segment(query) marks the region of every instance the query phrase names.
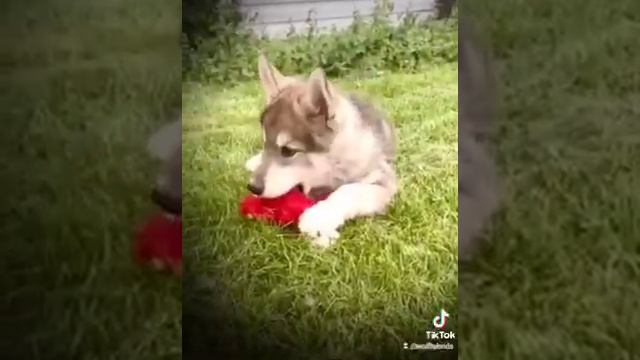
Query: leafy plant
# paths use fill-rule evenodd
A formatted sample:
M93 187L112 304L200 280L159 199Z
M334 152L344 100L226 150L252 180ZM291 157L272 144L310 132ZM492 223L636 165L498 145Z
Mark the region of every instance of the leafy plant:
M256 56L263 51L275 65L287 73L304 73L315 67L322 67L329 76L343 76L353 73L374 73L385 71L417 72L428 63L457 62L457 16L444 20L419 21L411 14L405 14L400 24L394 25L391 18L393 9L388 2L380 2L372 19L365 19L354 13L354 22L348 29L340 31L334 30L328 33L319 33L317 27L310 18L307 32L297 34L293 33L285 39L270 40L256 36L241 26L241 19L229 1L217 0L217 6L205 9L208 15L200 14L190 27L190 34L183 35L183 76L186 80L213 83L237 82L257 78ZM203 24L209 20L208 27Z

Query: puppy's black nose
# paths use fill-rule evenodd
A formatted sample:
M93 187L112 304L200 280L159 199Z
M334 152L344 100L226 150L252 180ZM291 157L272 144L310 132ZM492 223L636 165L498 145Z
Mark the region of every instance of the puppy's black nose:
M247 185L248 190L255 195L259 195L258 196L262 194L264 190L264 188L250 183L250 184Z
M171 196L164 193L153 188L151 195L152 201L164 211L171 214L177 215L181 215L181 208L182 202L180 197Z

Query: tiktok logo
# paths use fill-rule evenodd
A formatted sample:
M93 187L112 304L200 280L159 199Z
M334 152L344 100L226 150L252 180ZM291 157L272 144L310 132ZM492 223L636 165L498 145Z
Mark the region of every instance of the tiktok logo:
M433 324L435 328L439 329L443 329L446 325L447 319L449 315L443 308L438 316L437 314L433 319Z
M427 342L418 344L414 343L410 344L406 342L403 343L403 349L412 351L419 350L425 351L446 350L453 350L456 337L455 333L453 331L443 330L445 327L450 316L444 309L441 309L438 315L433 318L432 323L436 330L432 330L430 329L425 331Z

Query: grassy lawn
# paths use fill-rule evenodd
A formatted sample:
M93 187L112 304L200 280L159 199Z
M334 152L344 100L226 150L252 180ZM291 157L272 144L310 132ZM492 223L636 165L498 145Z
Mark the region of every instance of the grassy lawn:
M633 359L640 353L637 340L640 336L640 248L637 243L640 238L640 91L640 49L637 35L640 28L640 3L636 1L558 1L544 0L527 6L521 1L475 3L481 21L491 34L499 59L500 76L503 87L503 112L499 122L499 156L506 183L505 209L499 217L492 238L494 244L472 268L460 273L460 337L465 345L460 348L465 359Z
M154 166L145 153L145 138L163 122L168 112L180 103L180 54L175 50L178 39L180 2L145 0L133 3L122 0L110 0L87 4L71 1L60 1L26 5L14 1L6 3L4 24L11 30L2 33L3 83L9 91L4 92L2 158L4 198L1 251L3 255L2 292L2 312L3 329L11 329L0 340L6 359L179 359L181 352L181 281L144 271L133 263L130 255L133 228L153 209L148 198L154 175Z
M385 359L416 355L401 351L403 341L423 343L424 333L436 312L443 307L456 316L457 299L457 63L432 66L419 75L383 74L373 78L340 80L338 85L373 99L389 114L398 130L399 148L397 167L401 183L401 190L389 214L375 219L360 219L345 225L338 245L323 254L302 238L270 226L242 219L238 212L239 201L246 193L247 174L242 164L260 148L261 136L258 118L264 98L257 80L231 88L186 84L183 90L183 145L185 256L188 277L185 281L184 326L185 356L201 351L225 351L230 357L241 352L261 359L266 352L282 354L280 358L321 359Z

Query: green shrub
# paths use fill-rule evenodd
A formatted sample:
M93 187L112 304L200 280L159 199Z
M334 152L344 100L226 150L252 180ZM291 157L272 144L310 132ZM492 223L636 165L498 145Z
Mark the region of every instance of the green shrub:
M293 34L284 40L269 40L257 37L238 26L239 18L228 14L234 9L228 6L228 1L223 5L219 5L208 18L211 22L208 29L191 36L183 36L183 76L186 80L212 83L233 82L255 79L257 75L256 59L259 52L264 52L272 62L285 73L306 73L315 67L322 67L329 76L343 76L352 73L375 73L382 70L409 72L418 71L428 63L457 62L457 17L442 20L422 22L408 15L399 26L393 26L388 20L390 7L380 6L372 22L367 22L356 16L353 24L346 30L319 34L312 22L305 34Z

